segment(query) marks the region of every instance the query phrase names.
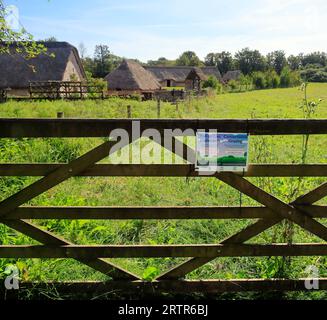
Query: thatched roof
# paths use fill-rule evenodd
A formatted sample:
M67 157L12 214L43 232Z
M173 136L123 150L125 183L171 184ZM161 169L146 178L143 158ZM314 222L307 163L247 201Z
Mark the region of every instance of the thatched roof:
M141 65L134 61L130 60L124 60L117 69L108 74L105 79L108 83L108 88L111 90L134 90L151 91L160 89L160 85L155 77L148 71L144 69Z
M204 72L199 68L193 68L190 72L186 78L186 80L194 80L196 78L201 80L204 81L208 79L208 76L204 74Z
M193 66L180 66L168 67L150 66L146 66L145 69L146 69L152 73L159 80L157 81L173 80L177 82L184 82L189 74L195 67ZM210 76L210 75L214 76L219 80L222 78L220 73L218 69L215 67L204 67L200 68L205 75Z
M214 67L205 67L201 68L201 69L205 75L210 76L214 76L218 79L216 80L222 80L222 76L218 68L213 66Z
M223 80L224 82L228 82L232 80L239 80L240 77L242 73L240 70L232 70L234 71L229 71L223 76Z
M86 78L85 72L80 59L77 49L68 43L64 42L41 42L47 49L47 53L43 54L31 59L26 59L24 55L16 52L17 44L11 44L10 47L11 54L4 53L0 55L0 88L16 88L14 89L28 88L30 81L62 81L69 60L75 58L79 67L76 71L80 74L81 78ZM5 44L0 43L0 46Z

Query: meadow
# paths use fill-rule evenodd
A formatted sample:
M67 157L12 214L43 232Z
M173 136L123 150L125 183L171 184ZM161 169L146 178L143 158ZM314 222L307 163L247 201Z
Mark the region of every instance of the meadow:
M91 178L73 178L52 189L31 201L29 205L54 206L171 206L258 205L255 201L243 195L214 178L135 178L123 177ZM254 221L248 220L202 220L182 221L178 220L160 221L93 221L43 220L34 222L55 233L77 244L164 244L217 243ZM177 106L162 102L160 118L304 118L301 107L303 92L297 88L288 88L224 94L185 101ZM10 101L0 105L0 118L55 118L58 112L64 112L66 118L126 118L128 104L132 109L132 118L157 118L156 101L143 102L113 98L105 101L44 101L22 102ZM321 277L327 276L326 257L301 257L292 259L274 258L219 258L188 275L189 279L222 278L228 279L243 278L304 277L307 265L314 265L319 268ZM101 143L103 139L0 139L0 163L64 163L75 158ZM21 272L22 280L42 281L53 280L105 280L105 276L73 260L65 259L42 260L38 259L18 260L0 259L0 273L8 263L16 263ZM301 136L251 137L249 156L251 163L301 163L303 152ZM250 178L252 182L285 201L291 201L301 194L325 182L323 178ZM116 259L115 263L146 279L150 280L183 259ZM321 241L298 227L292 227L286 222L268 230L250 241L259 243L284 242L291 238L295 242ZM327 136L310 136L306 163L327 163ZM0 201L38 179L29 177L0 177ZM327 84L309 84L307 97L316 101L322 100L312 118L327 118ZM35 244L32 240L0 224L0 244ZM303 298L327 298L326 293L305 293L294 296ZM327 204L327 199L322 199L319 204ZM56 299L55 293L46 293ZM194 146L194 141L188 141L189 145ZM146 145L147 141L140 141L142 145ZM284 297L294 297L292 293Z

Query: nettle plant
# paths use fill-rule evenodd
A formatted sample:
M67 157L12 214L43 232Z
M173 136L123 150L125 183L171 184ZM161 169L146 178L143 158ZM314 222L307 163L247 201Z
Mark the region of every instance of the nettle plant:
M315 114L317 110L318 107L322 101L322 99L317 100L317 101L308 99L308 95L307 90L309 83L305 81L301 86L300 89L303 93L304 94L302 102L299 107L302 110L304 119L308 119L312 118ZM310 135L305 135L303 136L302 145L302 155L301 159L303 164L307 163L306 162L308 149L308 144Z
M302 103L298 106L302 110L304 119L309 119L313 118L316 112L318 107L322 101L322 99L314 100L309 100L308 95L308 90L309 83L305 80L300 87L300 89L303 93ZM303 177L299 177L291 182L290 185L289 201L291 201L298 196L301 191L305 188L305 181ZM283 235L287 243L292 243L294 236L294 224L289 221L285 221ZM302 164L306 164L307 160L310 134L302 136L301 161ZM284 262L282 267L287 267L289 270L291 263L291 257L286 257L288 258L283 258Z
M301 177L296 178L285 181L276 181L270 178L259 178L263 188L266 188L269 192L273 192L285 197L285 200L292 202L306 187L305 183L311 184L309 180L305 180ZM282 277L289 276L292 272L291 261L292 263L291 257L272 257L258 262L258 269L262 277ZM313 100L308 98L308 91L309 83L304 81L300 87L300 90L303 94L301 102L298 106L302 111L304 119L310 119L314 117L317 112L317 110L322 101L322 99ZM286 219L280 227L275 228L271 235L273 243L280 241L290 244L293 242L294 234L294 224ZM257 163L269 163L273 158L273 153L269 143L267 143L267 137L263 137L255 140L254 147ZM304 164L307 162L310 135L302 135L301 155L301 163ZM255 113L253 113L251 118L256 118Z

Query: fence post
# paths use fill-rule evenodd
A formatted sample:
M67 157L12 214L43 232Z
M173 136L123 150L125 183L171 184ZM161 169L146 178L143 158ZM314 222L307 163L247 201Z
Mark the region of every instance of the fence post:
M64 118L64 112L57 112L57 118Z
M161 101L159 98L157 101L157 118L160 118L161 110Z
M127 116L128 118L132 118L131 107L129 104L127 107Z

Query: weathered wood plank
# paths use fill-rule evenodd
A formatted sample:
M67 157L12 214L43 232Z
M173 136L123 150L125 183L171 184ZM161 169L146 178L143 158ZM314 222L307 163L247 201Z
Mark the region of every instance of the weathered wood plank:
M270 218L266 217L268 218L258 220L255 224L250 225L234 235L221 242L226 244L231 243L242 243L247 241L264 231L268 229L276 224L281 222L284 218ZM213 259L207 258L192 258L187 261L176 266L165 272L157 277L157 280L177 279L180 278L211 261ZM297 209L298 208L310 215L310 213L306 210L306 206L297 205ZM300 197L291 203L292 206L296 204L298 200L306 196L306 195ZM312 191L308 193L310 195ZM307 203L310 204L309 200Z
M273 209L274 204L278 208L272 211L281 215L279 218L272 217L274 216L269 217L269 212L265 218L265 219L260 220L255 224L250 226L244 230L224 241L223 243L227 243L227 246L224 247L227 253L227 248L229 242L238 241L242 242L247 240L247 239L252 237L261 232L262 232L262 229L265 229L272 225L279 222L284 218L289 219L308 229L313 233L318 235L326 241L326 228L320 224L316 221L311 218L314 217L314 213L313 213L310 208L308 212L308 206L298 206L298 204L308 204L317 201L316 199L320 198L327 194L324 186L317 191L313 191L310 195L306 195L306 198L302 196L302 201L299 200L296 204L296 207L293 207L293 204L289 205L282 202L276 202L276 200L279 201L279 200L266 193L260 189L254 186L256 189L251 188L250 196L251 196L258 201L270 208L271 209L265 208L263 209L267 212ZM70 137L73 133L73 137L77 129L66 127L67 123L61 123L58 128L58 124L54 124L54 127L56 127L56 130L64 130L59 132L61 134L68 134L67 136ZM275 122L274 125L278 132L272 133L273 134L318 134L321 132L314 131L297 133L293 132L287 131L287 133L282 133L279 131L284 129L283 124ZM272 121L260 129L261 131L256 132L252 132L252 134L266 134L273 128L268 126L272 125ZM248 186L244 185L244 181L249 182L239 177L240 179L244 180L243 182L237 181L240 183L236 187L237 190L242 189L244 193L250 195L246 191ZM251 251L250 256L257 256L257 254L263 254L262 253L261 248L251 248L255 251ZM206 255L202 256L198 256L193 254L192 256L199 257L194 259L206 259L215 257L217 256L208 256L207 251L206 251ZM312 168L311 166L310 170L314 173L316 171L315 176L320 176L321 173L318 173L317 168L318 167ZM249 129L250 121L246 120L246 131L238 131L241 132L250 132ZM141 130L144 130L144 128L148 128L149 122L145 121L148 123L141 123ZM186 256L186 250L192 250L184 246L182 249L184 250L182 257ZM126 123L124 124L128 127L129 133L131 128L132 122ZM160 132L167 127L162 123L160 128L159 126ZM236 250L236 245L233 244L228 248L231 249ZM222 131L229 132L229 131L220 129L223 128L220 126L217 130ZM312 130L312 127L305 127L305 130ZM185 148L182 153L182 157L185 158ZM285 255L285 248L281 251L281 254ZM14 221L4 221L13 224L16 222ZM31 130L37 134L37 132L39 129L38 127L35 131ZM196 120L198 121L193 125L198 125L200 121ZM190 176L190 171L188 171L186 176ZM268 200L267 195L273 197ZM305 256L307 253L307 246L305 250ZM255 128L253 128L257 131L260 126ZM314 125L320 125L317 121ZM302 167L306 170L310 167ZM204 249L202 245L202 250L207 250L209 248ZM0 138L1 136L1 125L0 127ZM220 178L220 174L215 177ZM18 221L18 223L23 223L23 221ZM318 211L321 212L321 208L319 208ZM265 249L266 251L268 247L266 245ZM73 248L64 248L70 250ZM57 168L53 170L61 170ZM235 183L234 185L230 184L235 188ZM101 248L99 249L103 250L106 248ZM85 258L87 262L89 258ZM200 129L207 129L205 128L197 128ZM286 168L279 168L284 170ZM292 251L291 255L295 252ZM210 121L209 119L204 121ZM227 126L227 123L223 124ZM208 128L212 130L212 127ZM112 131L112 128L108 129ZM324 134L326 128L324 128ZM303 201L304 198L307 201ZM38 230L41 232L42 234L42 230ZM220 246L224 246L221 243ZM60 249L64 249L62 246ZM210 250L214 250L211 247ZM85 174L86 169L83 173ZM163 120L166 122L168 120ZM171 125L176 125L175 123ZM51 131L53 129L48 129ZM230 131L235 132L235 130ZM89 137L91 135L86 135ZM300 248L298 246L297 250ZM323 125L326 127L326 124ZM194 159L191 161L194 162ZM231 246L234 246L233 249ZM317 250L317 247L314 248ZM60 136L64 136L66 135L62 135ZM294 170L293 168L292 166L292 170ZM260 252L258 253L258 249ZM73 254L75 255L75 251ZM186 124L185 127L186 130ZM194 172L194 166L193 169ZM289 168L286 169L289 170ZM48 173L51 174L51 172ZM1 209L0 212L1 215ZM159 252L156 253L159 254ZM9 119L4 119L7 120ZM72 119L67 119L70 120ZM322 120L325 121L327 120ZM302 130L303 126L301 129ZM27 129L28 130L31 128ZM237 175L232 175L235 176ZM317 213L317 208L316 211ZM323 251L318 251L321 252ZM67 251L66 254L67 256ZM78 258L81 259L83 258Z
M237 206L225 207L175 207L170 207L21 207L14 210L4 219L0 220L3 221L21 219L62 219L69 220L74 219L85 220L93 219L98 220L107 219L116 220L139 219L149 220L172 219L254 219L273 218L277 216L273 211L265 207L241 207ZM298 208L305 211L312 217L317 218L327 218L327 206L310 206L299 206Z
M108 258L136 258L143 257L147 258L156 257L202 257L206 258L227 257L251 257L274 256L322 256L327 254L327 244L323 243L316 243L314 244L266 244L268 245L247 244L189 245L117 245L85 246L70 245L58 246L0 246L0 258L81 258L85 259Z
M249 226L222 242L223 243L241 243L247 241L283 220L283 217L276 217L274 218L269 218L261 219L255 223ZM213 259L207 258L193 258L189 260L175 267L174 267L157 277L158 280L175 279L180 278L207 263ZM267 194L265 196L265 192L252 185L250 191L254 187L255 192L251 192L251 197L255 194L255 199L263 204L266 204L268 207L271 206L270 202L266 199L262 202L263 198L261 196L257 197L258 193L269 199L271 195ZM241 191L245 188L238 188L241 187L237 184L236 188ZM325 231L323 224L321 227L319 225L319 233L321 228L323 231ZM310 215L309 215L304 208L303 212L306 212L308 219ZM295 200L290 207L291 208L297 200ZM243 179L246 183L251 185L249 182ZM276 200L281 203L283 203L280 200ZM232 184L234 188L236 184ZM270 209L274 209L274 207L270 207ZM274 210L277 214L280 214ZM290 206L284 204L288 207Z
M225 244L242 243L249 240L254 237L278 223L283 220L279 218L264 218L266 219L261 219L245 228L221 242L221 244ZM194 257L178 265L173 267L159 275L156 279L157 280L179 279L184 277L187 274L197 269L213 260L212 258Z
M66 180L73 176L76 173L84 171L88 167L101 160L109 155L110 150L114 143L108 141L99 146L73 161L67 166L63 166L53 171L46 176L28 186L22 190L11 196L0 203L0 217L3 217L11 211L15 209L21 205L27 202L46 191Z
M176 280L147 282L143 281L119 281L97 282L47 282L43 283L25 282L20 282L20 290L49 290L53 289L57 292L63 294L72 294L77 295L90 294L93 296L114 292L118 294L128 294L132 293L137 294L149 294L152 296L157 293L182 293L186 294L195 293L215 294L229 292L266 291L264 292L275 291L308 291L305 285L305 281L309 279L301 278L303 279L240 279L222 280L218 279L206 280ZM319 290L327 290L327 278L319 278Z
M327 182L315 189L300 197L296 200L294 204L298 206L299 205L311 204L316 202L327 196Z
M201 177L206 178L215 177L215 175L203 175L196 171L194 165L188 164L153 164L149 165L143 164L97 164L91 166L82 172L73 175L86 177L91 176L99 177L114 176L124 176L137 177L141 176L148 177ZM247 177L327 177L327 164L309 164L305 165L295 164L270 164L264 165L254 164L250 164L247 172L243 173L234 173ZM0 164L0 176L45 176L63 166L69 168L69 164Z
M132 128L132 121L139 121L141 131L148 129L158 129L162 134L164 129L169 129L173 130L178 129L184 130L188 129L197 130L205 130L216 129L221 132L230 132L249 133L253 135L276 135L299 134L327 134L327 119L312 119L308 120L302 119L212 119L136 119L132 120L128 119L16 119L18 118L6 119L1 118L0 121L0 138L47 137L107 137L113 129L124 129L131 134Z
M1 222L9 227L28 236L33 239L44 244L53 246L60 245L72 245L72 243L61 238L48 231L40 229L38 226L30 222L20 220L18 221L9 221ZM140 278L133 274L110 262L100 259L96 259L92 260L88 259L78 259L79 262L83 263L92 268L112 278L117 279L121 279L136 280Z
M78 158L70 163L68 168L66 167L61 167L48 174L48 175L8 198L0 203L0 216L4 217L21 205L47 190L71 177L75 173L83 171L89 166L103 159L104 157L109 156L113 142L106 142ZM6 225L25 234L38 241L45 242L49 244L61 242L63 244L67 243L53 235L42 230L37 226L25 221L11 221L9 222L5 222ZM83 259L78 261L80 261L107 275L112 275L118 278L138 279L139 278L126 271L106 261L98 259L91 261L90 259L84 260Z
M222 242L226 244L233 243L241 243L249 240L269 228L282 221L286 217L288 220L294 214L301 224L309 223L309 229L315 234L319 233L319 235L322 239L326 240L327 235L326 228L318 222L312 219L308 213L304 211L299 211L291 205L286 204L252 184L248 181L234 173L227 173L216 173L216 177L234 188L247 195L269 208L279 215L280 217L270 218L260 220L244 229ZM209 258L195 257L165 272L157 277L157 280L174 279L182 278L182 277L212 260ZM280 209L284 210L281 216ZM166 147L163 143L162 147Z
M304 212L292 206L287 204L276 198L270 194L257 187L250 182L243 178L235 175L232 173L219 173L219 179L224 182L236 189L252 198L262 204L266 206L278 214L283 218L288 219L297 224L306 230L326 241L327 241L327 228L323 225L315 220Z

